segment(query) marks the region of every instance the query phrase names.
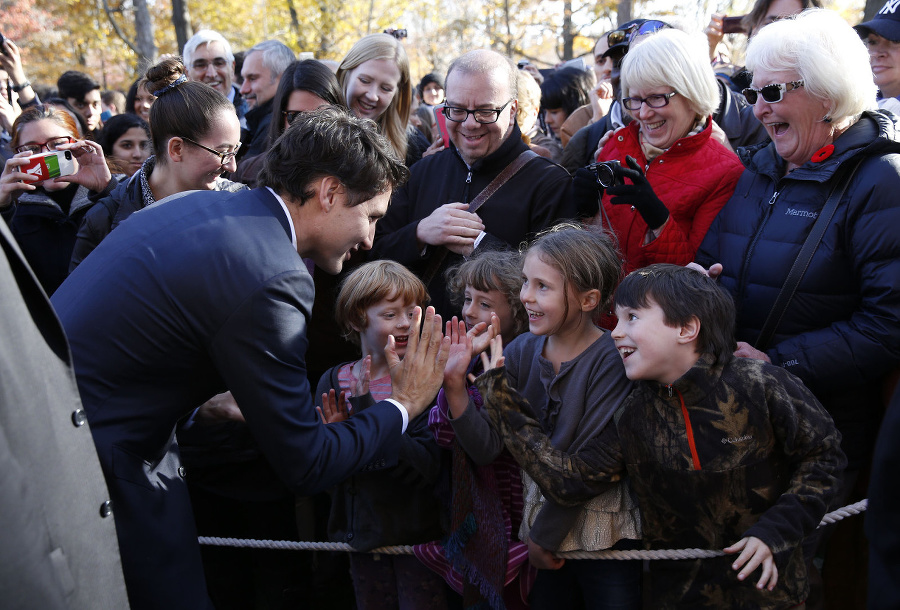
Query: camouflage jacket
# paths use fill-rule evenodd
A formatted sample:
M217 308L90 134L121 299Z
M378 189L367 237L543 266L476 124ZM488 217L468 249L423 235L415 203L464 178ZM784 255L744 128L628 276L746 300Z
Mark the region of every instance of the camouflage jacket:
M780 577L773 593L755 589L759 571L741 583L732 569L733 555L711 559L651 562L653 608L786 608L804 601L807 591L805 562L799 542L817 527L836 491L837 477L846 463L832 419L800 381L785 370L760 361L738 358L714 365L707 355L671 386L640 381L614 417L616 424L573 455L552 448L526 403L506 383L502 372L490 371L477 380L490 416L502 433L507 448L547 495L563 505L579 502L598 493L627 472L642 511L646 549L683 548L721 549L751 535L767 544L773 552Z

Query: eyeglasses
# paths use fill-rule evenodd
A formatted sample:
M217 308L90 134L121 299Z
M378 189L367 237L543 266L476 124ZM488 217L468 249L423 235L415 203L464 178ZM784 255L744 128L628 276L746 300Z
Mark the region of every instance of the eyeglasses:
M16 153L28 152L33 155L40 154L42 150L46 150L48 152L56 151L59 146L75 142L74 138L70 136L64 136L51 139L43 143L31 143L20 146L16 148Z
M211 63L216 70L221 70L228 66L228 62L225 58L217 57L211 61L204 59L195 60L191 65L192 69L200 71L206 71Z
M500 109L479 109L471 110L459 107L443 106L443 114L448 120L459 123L465 122L470 114L474 117L475 121L481 124L492 124L497 122L501 113L515 98L508 100Z
M667 23L657 20L647 20L640 23L635 23L630 26L612 31L607 34L607 42L609 49L615 45L623 43L630 44L633 40L639 36L656 32L662 29L670 27Z
M743 89L742 93L750 105L755 105L757 102L760 93L763 99L768 103L777 103L783 100L785 92L805 86L803 80L799 80L786 83L772 84L757 88L752 87Z
M241 146L240 142L235 146L234 150L227 152L223 152L210 148L195 141L187 137L181 136L181 139L186 141L219 157L222 167L235 158Z
M645 98L633 97L624 98L622 101L623 106L628 110L633 111L637 110L644 104L651 108L661 108L668 105L671 97L675 96L678 92L673 92L665 94L657 94L651 95Z
M291 111L287 111L282 111L282 115L288 124L292 124L296 117L305 112L300 110Z

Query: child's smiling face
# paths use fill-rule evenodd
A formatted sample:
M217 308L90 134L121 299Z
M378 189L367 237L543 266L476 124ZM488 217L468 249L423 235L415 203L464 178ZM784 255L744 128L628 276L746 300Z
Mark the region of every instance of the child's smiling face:
M395 337L396 352L401 358L405 355L411 330L411 324L416 303L407 302L393 294L392 298L385 298L366 308L366 328L355 328L360 334L360 343L364 354L380 354L384 349L391 334Z
M535 250L527 254L523 266L523 277L524 281L520 294L520 299L527 311L529 323L529 331L537 335L551 335L561 332L566 326L580 319L582 312L575 294L566 288L565 278L557 268L545 262Z
M616 307L618 322L611 335L623 361L627 377L632 380L647 380L670 384L683 375L685 371L676 354L683 350L680 340L681 328L666 325L662 308L652 299L648 299L648 307Z
M466 285L462 310L462 315L469 329L482 321L489 325L491 321L491 312L496 313L500 321L500 331L505 343L511 341L515 335L514 329L515 325L514 315L506 297L500 290L493 289L488 291L481 291L470 285Z

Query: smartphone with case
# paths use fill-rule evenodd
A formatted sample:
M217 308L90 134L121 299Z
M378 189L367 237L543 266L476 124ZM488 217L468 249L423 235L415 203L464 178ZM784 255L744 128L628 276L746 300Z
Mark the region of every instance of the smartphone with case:
M743 16L727 16L723 18L723 33L726 34L745 33L743 25Z
M443 112L444 104L439 104L434 107L433 111L435 116L435 120L441 135L444 148L449 147L449 135L446 122L447 120Z
M71 150L60 150L41 154L33 155L27 158L28 164L19 167L19 171L30 174L38 178L37 182L49 179L75 174L77 167Z

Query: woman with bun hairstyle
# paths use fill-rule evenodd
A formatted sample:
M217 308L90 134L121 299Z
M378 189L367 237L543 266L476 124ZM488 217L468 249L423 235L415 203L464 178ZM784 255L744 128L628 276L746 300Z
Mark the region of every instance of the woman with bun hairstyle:
M240 146L240 125L232 104L221 93L201 82L187 80L181 57L171 56L162 60L147 71L148 90L157 98L150 110L150 127L154 153L130 179L118 185L110 195L102 199L89 210L79 231L70 266L71 271L101 242L110 231L134 212L173 194L190 190L240 190L248 187L220 177L225 172L233 172L236 168L235 156Z
M351 113L360 118L369 118L377 123L380 131L390 142L400 158L406 160L406 165L410 166L421 158L429 143L425 137L409 123L412 93L408 55L399 40L388 34L371 34L359 40L343 59L336 73Z

